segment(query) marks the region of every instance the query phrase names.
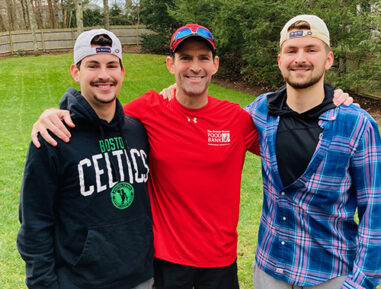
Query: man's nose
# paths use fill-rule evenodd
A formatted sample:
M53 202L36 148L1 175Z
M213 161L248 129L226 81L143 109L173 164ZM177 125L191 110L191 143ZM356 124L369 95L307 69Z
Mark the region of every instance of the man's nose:
M197 73L201 71L201 67L199 61L197 60L193 60L191 64L191 70Z
M108 72L106 67L100 67L100 69L98 71L98 77L102 79L107 79L109 76Z
M297 63L304 63L306 60L306 56L304 51L302 50L300 50L296 52L295 59L294 61Z

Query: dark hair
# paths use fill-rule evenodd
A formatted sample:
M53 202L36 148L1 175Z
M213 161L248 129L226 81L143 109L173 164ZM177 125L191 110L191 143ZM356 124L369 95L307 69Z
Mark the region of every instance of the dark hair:
M112 46L112 39L106 34L101 34L93 37L93 38L91 41L91 45L103 46L110 47ZM80 70L80 68L82 60L80 60L76 65L77 69ZM121 69L123 69L123 65L122 64L121 59L119 59L119 64L120 62Z
M98 35L94 36L94 37L91 42L91 45L108 46L112 46L112 39L106 34L100 34L102 35Z
M209 47L212 52L213 58L214 59L216 55L216 50L213 50L213 48L211 44L205 39L201 37L190 37L184 40L177 46L176 51L178 51L185 42L189 39L194 39L195 41L202 42L206 43L208 47ZM175 54L171 49L170 51L170 55L173 59L175 55Z

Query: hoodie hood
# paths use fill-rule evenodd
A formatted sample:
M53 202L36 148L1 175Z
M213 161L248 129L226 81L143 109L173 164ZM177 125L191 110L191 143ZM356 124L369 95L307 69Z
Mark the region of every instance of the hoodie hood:
M300 114L294 111L288 106L286 102L287 98L287 93L286 86L282 87L274 93L267 96L267 100L269 112L269 114L273 115L286 116L296 116L303 119L312 119L317 118L324 112L328 110L336 107L333 102L334 87L329 84L324 84L325 97L322 103L315 107L307 111Z

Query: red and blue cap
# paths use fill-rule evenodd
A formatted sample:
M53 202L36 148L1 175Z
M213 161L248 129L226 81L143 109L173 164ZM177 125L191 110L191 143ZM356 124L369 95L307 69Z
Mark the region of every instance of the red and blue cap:
M185 24L187 25L181 27L175 31L171 38L170 45L171 52L174 53L181 43L185 40L191 37L199 37L205 39L211 47L211 51L215 52L216 48L213 35L211 33L206 27L197 24L192 23L188 24Z

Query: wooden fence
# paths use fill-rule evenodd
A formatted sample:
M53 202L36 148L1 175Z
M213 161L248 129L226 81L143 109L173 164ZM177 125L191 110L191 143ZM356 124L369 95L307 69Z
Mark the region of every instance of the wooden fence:
M72 49L74 45L77 34L76 28L71 29L56 29L38 30L36 31L38 50L44 52L50 50ZM33 51L33 39L31 31L14 31L10 32L0 32L0 55L5 54L13 54L18 51ZM123 45L130 45L139 44L141 35L152 33L151 31L142 26L113 26L109 28L120 40ZM86 27L83 29L87 30L100 27Z

